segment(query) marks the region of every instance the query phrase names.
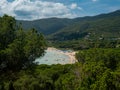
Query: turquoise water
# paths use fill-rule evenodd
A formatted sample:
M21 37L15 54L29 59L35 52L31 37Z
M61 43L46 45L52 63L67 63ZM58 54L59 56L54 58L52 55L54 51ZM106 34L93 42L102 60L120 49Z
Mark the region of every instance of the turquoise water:
M46 64L50 65L55 64L65 64L70 63L70 59L67 55L66 56L63 51L59 50L46 50L46 52L44 56L36 59L35 62L37 62L39 64ZM61 53L62 51L63 53Z

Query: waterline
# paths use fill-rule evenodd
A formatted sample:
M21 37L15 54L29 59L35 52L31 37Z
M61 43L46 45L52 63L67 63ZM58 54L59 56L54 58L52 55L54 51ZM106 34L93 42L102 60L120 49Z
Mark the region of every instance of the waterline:
M38 64L46 64L50 65L55 64L72 64L76 62L77 60L75 58L75 52L71 52L67 51L65 52L61 50L54 48L49 47L46 51L45 55L42 57L36 59L35 62L38 62Z

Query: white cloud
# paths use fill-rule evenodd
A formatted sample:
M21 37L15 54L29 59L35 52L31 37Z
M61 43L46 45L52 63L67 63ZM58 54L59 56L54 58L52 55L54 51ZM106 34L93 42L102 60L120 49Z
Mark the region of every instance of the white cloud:
M83 9L76 4L77 3L72 3L70 6L71 9L77 9L81 10Z
M76 3L72 3L70 8L72 9L76 9L77 8L77 4Z
M97 0L91 0L94 2L99 1Z
M0 15L6 14L11 15L15 17L17 18L15 19L30 20L44 18L55 17L59 17L63 18L68 17L72 18L76 16L76 15L72 13L72 10L75 9L83 9L79 7L78 8L77 4L65 5L62 3L49 2L45 1L37 0L15 0L12 2L8 2L7 0L3 0L1 1L0 2Z

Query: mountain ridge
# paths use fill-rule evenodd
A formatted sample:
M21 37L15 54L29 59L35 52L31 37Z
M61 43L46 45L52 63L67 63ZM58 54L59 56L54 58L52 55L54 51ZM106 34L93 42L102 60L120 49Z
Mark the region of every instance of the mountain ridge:
M120 34L120 10L118 10L116 11L108 14L104 14L96 16L90 18L84 19L82 21L80 20L72 25L64 28L61 30L57 32L52 34L50 37L50 40L52 36L52 40L64 41L69 40L77 39L86 38L92 39L95 38L93 39L98 38L119 38Z
M94 16L90 16L80 17L72 19L64 18L54 18L56 17L52 18L42 19L30 21L19 20L18 19L17 24L22 23L23 28L26 29L34 28L38 31L44 34L45 35L49 35L57 32L62 30L62 29L70 26L77 23L81 23L82 21L82 23L88 21L93 21L99 19L106 18L110 18L116 16L120 16L120 10L116 10L116 11L110 13L102 14Z

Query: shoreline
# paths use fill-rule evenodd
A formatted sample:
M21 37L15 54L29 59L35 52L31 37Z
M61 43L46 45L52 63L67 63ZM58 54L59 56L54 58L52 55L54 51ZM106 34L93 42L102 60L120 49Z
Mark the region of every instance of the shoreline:
M74 51L69 52L69 51L64 52L64 51L57 49L53 47L48 47L47 49L48 51L55 50L60 52L60 53L65 55L69 57L69 64L72 64L78 61L77 60L75 57L76 52Z

